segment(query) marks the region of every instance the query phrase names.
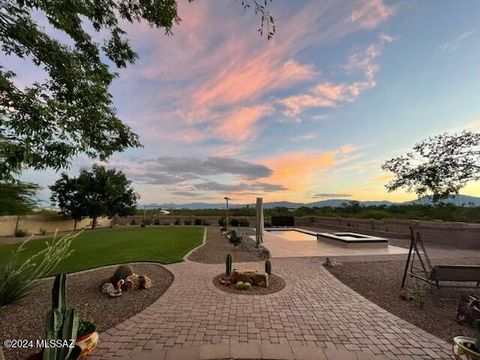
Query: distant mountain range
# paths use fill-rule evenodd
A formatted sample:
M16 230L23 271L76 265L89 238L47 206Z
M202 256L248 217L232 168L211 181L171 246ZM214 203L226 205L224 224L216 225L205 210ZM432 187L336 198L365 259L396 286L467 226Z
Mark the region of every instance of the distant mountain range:
M264 208L286 207L295 209L303 206L308 207L340 207L345 203L352 201L352 199L330 199L307 203L282 201L278 202L268 202L264 203ZM194 210L201 209L225 209L225 202L221 203L211 203L193 202L195 203L175 204L171 203L159 204L144 204L138 205L138 208L151 208L174 209L190 209ZM396 205L403 205L420 204L424 205L433 203L432 198L428 196L426 196L416 200L398 203L387 201L360 201L361 206L378 206L383 205L387 206ZM480 206L480 197L464 195L457 195L447 199L443 200L443 202L450 203L460 206ZM251 207L255 207L255 204L229 204L229 208L242 208L247 206Z

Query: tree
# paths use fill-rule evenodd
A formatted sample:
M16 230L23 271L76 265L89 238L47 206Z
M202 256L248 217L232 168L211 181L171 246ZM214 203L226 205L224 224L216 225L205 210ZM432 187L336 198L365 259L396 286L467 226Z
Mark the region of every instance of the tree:
M72 157L81 152L92 158L106 159L113 153L132 147L140 147L138 136L117 117L108 88L117 74L110 68L109 63L121 69L134 62L137 56L130 45L124 31L119 25L121 21L136 22L146 21L150 26L164 29L166 34L170 34L174 25L180 22L176 0L71 0L59 1L37 0L0 0L0 47L3 56L14 55L23 59L31 59L35 65L42 67L46 73L46 81L22 88L15 80L15 73L0 66L0 180L9 179L26 167L37 169L53 168L57 170L68 166ZM260 31L270 38L275 31L272 17L266 9L267 0L242 0L242 6L246 9L251 8L262 16ZM43 14L50 24L67 39L63 42L46 32L33 15ZM92 28L97 37L107 34L102 46L86 29Z
M51 200L59 206L63 214L70 216L77 221L87 217L92 218L92 229L95 229L98 217L103 216L113 217L114 216L124 216L136 213L135 212L136 201L138 197L131 185L131 183L121 171L117 171L113 169L107 170L104 166L94 165L91 171L82 168L78 177L70 177L64 173L61 176L50 188L52 192Z
M389 160L383 164L382 169L394 173L394 179L385 186L389 192L402 188L410 192L414 192L419 196L431 194L434 202L458 193L468 182L480 180L480 133L467 132L465 131L459 134L444 134L428 138L415 145L412 152Z
M0 182L0 215L19 215L27 213L33 209L36 204L35 195L40 186L31 183L13 182Z

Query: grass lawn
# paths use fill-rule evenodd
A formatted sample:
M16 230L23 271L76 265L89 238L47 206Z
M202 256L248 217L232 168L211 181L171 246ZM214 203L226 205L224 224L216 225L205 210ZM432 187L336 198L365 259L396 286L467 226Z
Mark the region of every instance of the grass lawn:
M117 229L96 230L92 231L88 230L84 232L75 239L72 246L75 250L72 255L59 264L53 273L64 272L73 272L113 264L138 261L153 261L167 264L181 261L184 255L194 248L202 243L204 228L200 227L188 227L153 226L144 228L140 227ZM19 260L21 261L36 253L44 247L46 240L32 240L27 245L26 249ZM11 252L19 245L1 245L0 250L0 267L8 262Z

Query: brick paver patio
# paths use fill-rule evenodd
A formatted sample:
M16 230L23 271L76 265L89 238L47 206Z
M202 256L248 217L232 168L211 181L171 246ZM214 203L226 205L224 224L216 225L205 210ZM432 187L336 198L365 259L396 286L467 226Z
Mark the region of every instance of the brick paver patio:
M174 275L174 282L164 295L147 309L113 328L101 334L101 340L93 358L104 359L119 357L137 359L187 359L234 358L305 359L378 359L415 359L451 359L451 346L444 341L387 312L359 295L341 283L322 267L322 258L280 258L272 260L273 272L285 278L287 286L277 294L260 296L230 294L217 289L212 283L212 277L224 271L224 264L211 265L195 263L190 261L166 266ZM235 264L244 268L255 269L264 265L260 263ZM340 355L334 355L336 350L341 350Z

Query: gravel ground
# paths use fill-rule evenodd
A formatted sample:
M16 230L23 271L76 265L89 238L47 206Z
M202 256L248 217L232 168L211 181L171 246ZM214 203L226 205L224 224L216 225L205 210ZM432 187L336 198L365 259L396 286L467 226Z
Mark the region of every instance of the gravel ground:
M120 323L146 308L164 293L173 281L173 275L159 264L132 264L135 273L148 275L152 280L153 286L148 290L140 290L124 292L122 296L117 298L111 298L100 293L100 286L112 276L117 266L108 267L67 276L67 306L77 308L82 315L96 324L98 332L104 331ZM41 281L40 285L29 295L15 304L0 308L0 340L9 339L28 339L35 340L44 338L44 319L51 306L51 290L53 279ZM25 350L4 349L6 360L23 359L30 354L35 353L35 349Z
M225 262L225 258L228 253L232 254L234 262L250 262L261 261L265 260L255 253L245 251L239 246L235 247L223 236L218 226L211 226L207 228L207 237L206 244L193 252L188 259L199 263L214 264Z
M336 268L329 268L330 272L345 284L366 298L399 317L451 343L453 337L458 335L473 336L475 332L470 327L457 323L455 319L457 311L457 302L462 294L473 294L480 295L480 290L474 289L443 288L439 290L427 286L428 292L423 309L419 309L413 302L400 299L400 295L404 294L401 288L401 283L404 269L405 261L371 261L367 262L346 262ZM441 264L475 264L479 263L479 258L442 259ZM409 278L406 288L414 284L414 280ZM341 258L336 259L341 262Z
M266 295L275 293L283 289L286 285L284 279L274 274L271 274L269 280L269 287L252 286L252 289L248 291L244 290L235 289L234 285L226 286L220 283L219 279L225 276L224 273L216 276L213 280L213 284L218 288L223 291L231 293L246 295Z

